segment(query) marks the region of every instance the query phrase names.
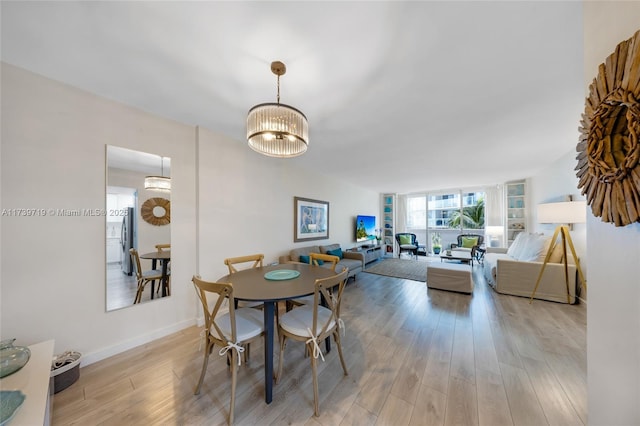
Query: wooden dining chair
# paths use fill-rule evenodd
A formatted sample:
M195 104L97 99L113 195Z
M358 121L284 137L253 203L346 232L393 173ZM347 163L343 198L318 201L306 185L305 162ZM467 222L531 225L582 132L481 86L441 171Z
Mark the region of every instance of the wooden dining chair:
M162 271L155 269L144 271L142 269L139 254L135 248L131 248L129 251L132 258L135 273L137 280L137 289L133 304L140 303L143 291L147 283L158 280L158 287L160 287L162 280Z
M248 308L234 308L233 283L208 282L203 280L198 276L193 276L192 281L203 309L205 323L206 343L202 371L194 392L195 395L199 394L202 386L207 369L209 357L215 345L220 346L219 356L226 355L231 373L231 393L228 423L232 425L234 417L237 370L243 361L241 355L245 350L246 345L264 335L263 314L257 310ZM220 309L224 304L224 300L228 300L228 312L220 316ZM217 296L216 300L210 305L207 298L208 294Z
M288 339L305 342L305 349L310 353L314 398L314 415L319 417L319 397L317 371L317 357L324 359L320 346L320 342L328 337L333 336L337 347L344 375L348 375L343 353L340 335L340 331L344 329L344 324L340 316L341 301L349 270L345 267L339 274L315 281L314 296L313 304L295 308L281 315L278 321L278 330L280 349L278 372L276 376L276 384L282 376L285 345ZM326 307L321 304L321 298L325 298Z
M232 274L238 272L237 265L245 265L245 267L240 269L258 268L263 266L264 254L253 254L249 255L228 258L224 260L224 264L228 266L229 274ZM244 301L237 301L237 307L248 308L246 307L257 308L262 308L264 304L260 302ZM246 265L250 264L250 266Z
M169 243L165 243L161 244L156 244L155 247L158 252L162 252L166 250L170 250L171 248L171 244ZM167 296L170 296L170 273L171 263L169 262L167 266L168 275L167 280L167 285L166 292ZM156 291L157 295L160 290L160 285Z
M326 263L331 265L331 270L335 272L337 265L340 260L341 259L337 256L319 253L310 253L309 256L310 264L314 266L320 266ZM300 306L313 303L314 295L309 295L294 299L292 299L287 301L287 310L291 310L295 306Z

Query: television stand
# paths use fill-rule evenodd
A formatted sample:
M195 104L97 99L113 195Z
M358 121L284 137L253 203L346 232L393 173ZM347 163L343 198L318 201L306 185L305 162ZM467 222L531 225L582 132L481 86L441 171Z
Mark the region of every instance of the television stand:
M365 264L381 259L383 255L383 245L363 245L363 246L351 248L350 251L362 252L364 255Z

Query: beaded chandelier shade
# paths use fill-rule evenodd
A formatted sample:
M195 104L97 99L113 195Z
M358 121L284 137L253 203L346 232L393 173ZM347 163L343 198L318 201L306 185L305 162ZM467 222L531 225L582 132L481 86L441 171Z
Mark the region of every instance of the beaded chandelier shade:
M150 190L169 192L171 191L171 177L164 177L164 159L162 156L161 161L161 176L145 176L144 188Z
M277 95L277 103L265 103L256 105L249 110L247 121L247 138L250 148L264 155L282 158L289 158L299 156L306 152L309 143L308 130L308 122L306 116L296 108L280 103L280 76L285 74L286 68L282 62L274 61L271 65L272 72L277 75L278 86Z

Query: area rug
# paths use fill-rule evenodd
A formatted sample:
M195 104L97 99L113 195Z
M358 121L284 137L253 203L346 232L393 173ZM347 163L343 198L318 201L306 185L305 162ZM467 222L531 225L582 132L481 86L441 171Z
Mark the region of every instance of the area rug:
M412 280L417 281L426 282L426 273L428 262L424 261L409 260L393 258L394 259L385 259L370 266L366 267L365 272L380 275Z

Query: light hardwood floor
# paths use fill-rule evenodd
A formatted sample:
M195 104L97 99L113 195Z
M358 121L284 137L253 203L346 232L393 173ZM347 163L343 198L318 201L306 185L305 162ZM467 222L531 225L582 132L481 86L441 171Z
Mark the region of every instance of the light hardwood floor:
M360 273L355 283L351 280L345 291L343 309L346 331L343 342L349 375L343 376L336 349L326 356L326 362L319 361L320 417L313 417L313 398L309 359L303 357L303 345L290 342L286 348L283 378L274 388L273 403L264 404L263 381L263 347L252 344L250 363L239 368L235 415L235 424L283 425L288 424L325 425L587 425L586 332L586 306L572 306L500 295L487 286L482 275L482 266L474 266L475 286L473 296L425 288L425 283ZM53 397L53 425L106 425L212 425L225 423L229 405L230 376L224 359L214 349L200 396L194 396L193 391L201 369L200 329L193 327L83 368L78 382Z

